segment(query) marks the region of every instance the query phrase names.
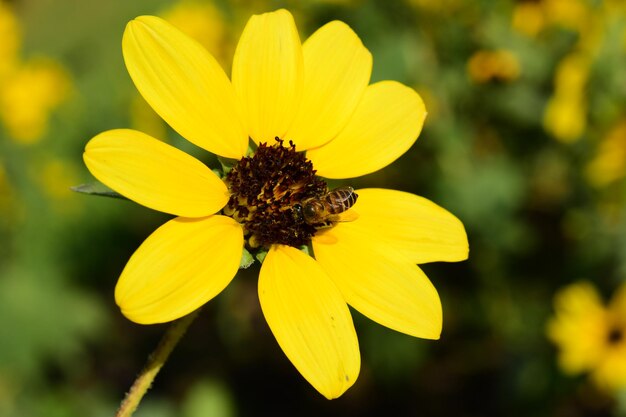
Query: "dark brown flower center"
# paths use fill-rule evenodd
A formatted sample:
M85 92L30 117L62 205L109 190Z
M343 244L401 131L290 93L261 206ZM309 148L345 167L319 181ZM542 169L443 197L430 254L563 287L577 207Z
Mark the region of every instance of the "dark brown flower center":
M624 332L622 328L616 326L612 326L609 330L607 334L607 342L610 344L617 344L621 342L623 340L624 336Z
M311 201L321 201L328 193L327 184L321 179L317 178L311 162L301 153L296 152L295 145L290 141L289 146L285 146L282 140L276 138L275 145L260 144L253 156L242 158L224 178L231 194L230 198L224 209L224 214L230 216L243 225L245 237L249 247L254 248L263 247L267 248L272 244L282 244L297 247L308 244L318 228L329 225L327 221L313 221L303 215L303 207L308 209Z

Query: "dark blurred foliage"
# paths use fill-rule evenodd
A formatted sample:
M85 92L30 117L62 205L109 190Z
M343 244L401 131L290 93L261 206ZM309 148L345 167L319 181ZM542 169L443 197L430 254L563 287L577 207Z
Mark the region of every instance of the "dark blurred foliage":
M626 395L601 393L583 377L563 376L557 367L555 350L545 338L545 322L552 312L552 296L560 287L584 277L609 294L626 275L626 209L623 177L626 171L626 7L618 0L465 1L461 0L338 0L332 1L218 0L199 3L211 10L195 30L227 69L241 29L250 15L286 6L293 12L303 39L328 20L342 19L356 31L375 57L372 80L393 79L414 87L425 100L429 116L419 140L404 156L387 168L353 181L354 187L382 187L408 191L429 198L456 214L466 226L470 243L470 260L457 264L431 264L422 266L441 294L444 311L444 330L440 341L417 340L382 327L353 312L362 353L362 370L357 383L339 400L327 401L306 383L281 352L262 317L256 293L258 265L242 272L221 296L210 302L172 355L136 415L156 417L291 415L591 416L626 415ZM68 186L93 181L80 158L86 142L99 131L132 126L163 138L210 164L216 161L165 127L138 97L124 67L120 41L126 22L139 14L160 14L184 25L201 15L185 14L185 4L167 0L146 1L17 0L0 4L16 16L19 34L13 46L0 27L0 58L14 56L14 69L0 72L0 298L0 416L111 416L167 326L138 326L125 319L114 304L113 291L119 273L134 250L167 216L125 201L72 194ZM42 90L34 79L10 78L39 58L58 66L54 85L68 84L64 91ZM15 114L41 107L44 121L39 135L23 135ZM24 104L11 110L11 88L27 96Z

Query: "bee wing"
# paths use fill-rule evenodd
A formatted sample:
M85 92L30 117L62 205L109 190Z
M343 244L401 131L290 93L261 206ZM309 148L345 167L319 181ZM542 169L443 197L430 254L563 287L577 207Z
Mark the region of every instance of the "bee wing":
M350 209L337 215L338 217L337 221L340 222L351 222L356 220L359 218L359 214L354 209Z

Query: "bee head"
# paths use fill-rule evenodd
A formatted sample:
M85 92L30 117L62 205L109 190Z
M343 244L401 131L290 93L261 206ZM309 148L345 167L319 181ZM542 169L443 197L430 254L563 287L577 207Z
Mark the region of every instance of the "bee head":
M310 203L306 203L302 208L302 213L303 215L305 220L310 221L311 221L317 217L318 211L315 204Z
M309 202L303 204L297 203L292 206L292 212L295 220L299 222L305 222L309 223L315 219L318 214L318 210L314 204Z
M304 221L303 209L302 205L298 203L299 204L295 204L292 208L293 215L295 219L295 220L300 222Z

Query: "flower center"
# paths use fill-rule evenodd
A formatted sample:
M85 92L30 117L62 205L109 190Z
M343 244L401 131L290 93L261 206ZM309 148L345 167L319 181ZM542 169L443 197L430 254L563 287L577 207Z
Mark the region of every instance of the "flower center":
M611 328L607 334L607 339L608 343L612 345L620 343L623 339L624 338L624 334L623 329L615 326Z
M290 141L286 147L281 139L277 138L273 146L261 143L253 156L242 158L225 177L225 181L231 194L229 201L223 210L224 214L231 217L243 225L245 238L250 248L268 247L273 244L281 244L297 247L308 244L318 229L332 226L337 219L336 214L348 209L356 200L356 196L351 187L343 187L329 193L326 182L316 176L311 161L307 160L304 154L296 152L295 145Z

